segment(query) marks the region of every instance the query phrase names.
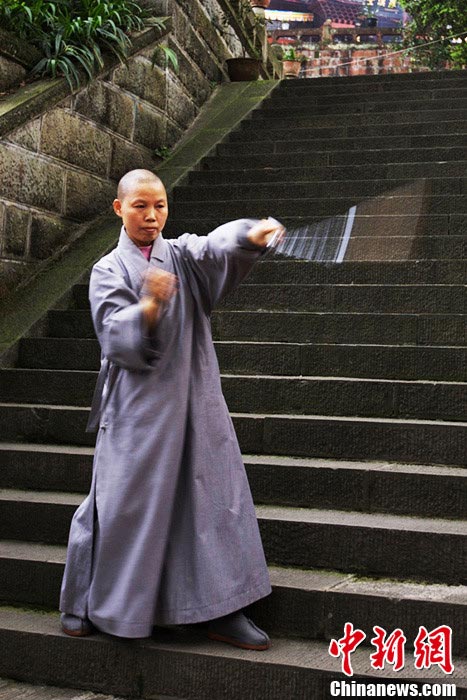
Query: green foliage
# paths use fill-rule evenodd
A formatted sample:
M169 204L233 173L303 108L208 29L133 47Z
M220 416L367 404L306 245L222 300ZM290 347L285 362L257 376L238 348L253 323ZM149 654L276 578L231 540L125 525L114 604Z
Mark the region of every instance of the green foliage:
M163 27L163 19L149 17L135 0L18 0L0 0L0 22L3 27L37 47L43 53L43 57L33 69L33 73L49 77L65 76L71 87L79 86L83 72L88 79L104 67L103 53L107 52L116 56L120 61L125 62L131 45L129 34L134 31L140 31L146 26L154 26Z
M415 59L433 68L443 68L447 63L455 68L461 68L467 66L467 58L466 7L465 0L447 0L443 2L435 0L400 0L400 3L413 19L406 32L406 42L408 46L421 47L412 53ZM455 41L446 38L461 33L465 34ZM433 41L437 42L425 47L420 45Z
M307 57L302 54L297 53L294 47L288 46L283 49L281 60L284 61L298 61L302 63L307 62Z

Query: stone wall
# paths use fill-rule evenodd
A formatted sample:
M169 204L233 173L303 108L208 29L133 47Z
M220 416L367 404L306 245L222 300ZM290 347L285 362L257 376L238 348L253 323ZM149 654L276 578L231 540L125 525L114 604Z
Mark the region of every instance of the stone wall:
M240 53L240 41L233 33L224 36L216 27L224 9L217 0L161 0L151 1L156 14L171 16L172 30L165 40L176 52L180 63L178 74L163 65L151 66L151 59L158 42L147 45L131 57L127 66L116 65L83 89L55 103L46 104L38 114L23 118L13 131L4 132L0 141L0 296L4 295L39 264L65 247L78 235L83 224L110 207L115 191L115 184L123 173L135 167L157 168L163 155L177 143L195 119L202 105L209 98L217 84L226 78L224 60ZM52 81L44 81L34 89L47 95Z

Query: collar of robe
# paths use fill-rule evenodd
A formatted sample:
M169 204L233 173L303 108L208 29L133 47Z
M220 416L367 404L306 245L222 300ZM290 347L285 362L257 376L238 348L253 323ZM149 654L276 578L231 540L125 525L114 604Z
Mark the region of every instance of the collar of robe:
M159 265L163 270L165 266L159 264L165 262L167 253L167 243L163 237L162 233L159 233L153 244L150 259L148 262L135 243L131 239L122 225L117 247L117 251L124 261L131 275L133 281L137 286L141 287L148 265Z

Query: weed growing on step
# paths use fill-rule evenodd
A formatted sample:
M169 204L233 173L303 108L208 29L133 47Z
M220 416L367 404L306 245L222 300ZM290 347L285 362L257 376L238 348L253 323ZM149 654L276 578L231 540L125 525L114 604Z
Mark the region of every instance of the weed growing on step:
M122 63L126 61L131 43L129 33L139 31L148 26L164 27L164 19L151 17L134 0L113 0L107 3L100 0L53 0L34 0L30 3L23 0L4 0L0 5L0 23L4 29L35 46L43 53L43 57L33 69L33 74L52 78L65 76L71 88L79 87L83 76L90 79L99 71L104 68L104 54L114 54ZM173 57L166 50L167 59L173 62Z

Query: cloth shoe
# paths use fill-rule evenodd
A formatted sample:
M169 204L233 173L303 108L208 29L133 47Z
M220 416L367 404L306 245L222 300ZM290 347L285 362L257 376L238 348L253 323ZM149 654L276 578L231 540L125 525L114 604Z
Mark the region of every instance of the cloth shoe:
M86 636L92 634L94 631L94 627L90 621L71 614L61 613L60 617L62 630L66 634L72 636Z
M271 644L270 639L266 633L254 624L252 620L248 618L241 611L237 611L228 615L209 621L207 634L210 639L221 641L246 649L257 650L265 650L269 648Z

